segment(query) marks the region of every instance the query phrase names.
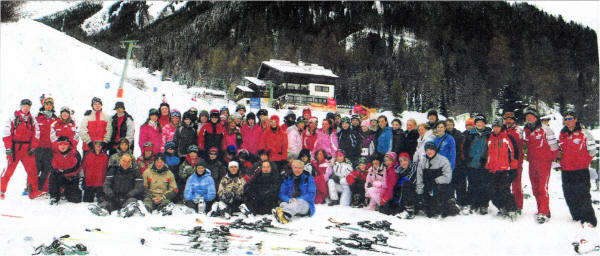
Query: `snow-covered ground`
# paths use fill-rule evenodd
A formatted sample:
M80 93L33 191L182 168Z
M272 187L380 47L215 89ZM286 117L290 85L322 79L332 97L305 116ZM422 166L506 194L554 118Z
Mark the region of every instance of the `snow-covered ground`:
M223 100L199 99L193 101L189 91L176 83L160 81L160 76L154 76L145 69L130 66L128 72L129 81L144 81L145 89L139 89L129 82L125 83L125 97L120 99L115 98L123 62L44 25L30 20L23 20L17 23L1 24L0 79L0 120L6 120L18 106L21 98L31 98L34 102L32 109L35 115L40 106L39 97L43 92L55 98L56 108L67 105L76 111L75 118L81 120L83 112L90 108L90 98L97 96L103 99L105 112L112 115L114 103L119 100L124 101L128 112L132 114L138 127L146 120L148 108L159 106L164 93L172 107L184 111L193 106L202 109L219 108L226 104L233 110L236 106ZM347 236L348 233L326 229L328 217L355 224L361 220L389 220L395 229L406 233L406 237L390 237L390 244L412 250L412 252L381 248L399 255L574 255L571 242L581 237L582 230L578 224L572 221L562 195L560 173L552 171L549 188L552 219L548 224L540 225L535 222L536 205L534 197L525 198L523 214L515 223L495 217L496 209L490 205L490 214L485 216L473 215L436 220L419 217L413 220L404 220L360 209L319 205L313 217L294 220L288 227L302 230L296 236L288 237L237 230L233 233L252 235L252 239L247 244L263 241L265 255L288 255L288 251L272 251L272 246L299 247L314 245L322 250L334 248L331 244L312 244L301 239L319 240L331 242L331 236ZM135 253L142 255L177 255L176 252L164 250L171 243L183 243L187 238L148 230L152 226L163 226L171 228L191 228L196 225L196 217L207 223L218 220L199 215L151 216L122 219L115 216L97 217L88 212L86 204L61 203L57 206L49 206L47 199L30 200L20 195L25 185L25 171L19 166L9 184L5 200L0 202L0 214L23 216L19 218L0 216L0 255L30 255L33 251L32 245L51 242L52 238L67 234L76 240L67 240L67 244L84 243L93 255L121 255ZM426 118L424 113L405 112L402 119L414 118L419 122L424 122ZM531 190L526 170L523 175L524 193L531 195ZM588 238L599 241L597 229L591 229ZM0 149L0 166L6 166L4 151ZM100 228L104 233L85 232L86 228ZM594 199L600 199L599 192L591 192ZM315 112L316 116L323 119L325 112ZM148 241L147 245L140 245L140 237ZM231 251L233 255L245 254L245 251ZM33 237L33 242L26 242L24 237ZM359 256L368 253L352 250ZM287 110L276 111L282 117ZM465 124L458 122L457 127L462 128ZM110 89L105 88L105 83L110 83ZM301 108L294 113L301 115ZM232 242L233 247L240 242Z

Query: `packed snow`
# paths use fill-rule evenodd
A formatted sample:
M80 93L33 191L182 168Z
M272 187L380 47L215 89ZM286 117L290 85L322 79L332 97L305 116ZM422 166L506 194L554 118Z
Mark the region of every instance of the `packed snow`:
M192 99L193 95L182 86L172 82L162 81L145 69L130 66L123 99L117 99L116 95L123 60L114 58L42 24L29 20L23 20L17 23L1 24L0 81L0 120L6 120L18 106L20 99L29 98L35 101L32 110L35 115L41 105L38 99L42 93L54 97L56 108L66 105L75 110L75 120L81 120L83 112L90 108L90 99L96 95L104 100L104 112L112 115L115 101L124 101L127 111L134 116L137 128L145 121L148 109L159 106L164 93L172 108L184 111L193 106L199 109L211 109L227 105L232 109L236 105L223 99ZM317 240L330 243L332 236L348 237L349 233L326 229L329 217L355 224L362 220L389 220L393 228L407 235L399 237L390 236L389 244L410 250L399 250L383 247L377 248L398 255L573 255L572 242L584 236L590 240L599 241L597 228L584 230L577 222L572 221L563 197L559 172L552 171L549 184L551 220L543 226L535 222L536 202L532 195L525 161L522 180L526 197L523 212L514 223L496 216L496 208L490 204L490 213L484 216L474 215L451 217L439 220L419 216L412 220L404 220L374 212L347 207L318 205L314 217L294 219L287 227L300 230L293 236L274 235L242 230L231 230L237 234L252 235L250 242L231 241L231 256L259 252L236 248L240 244L249 245L264 241L262 253L266 255L287 255L294 252L271 250L276 246L300 248L311 245L321 250L334 249L333 244L316 244L302 240ZM30 255L40 243L49 244L53 238L68 234L67 244L84 243L92 255L119 255L135 253L141 255L186 255L187 253L168 250L164 248L184 248L169 243L187 243L187 237L147 230L153 226L187 229L199 225L195 219L200 219L208 230L214 221L224 221L220 218L211 218L198 214L177 214L165 217L157 215L124 219L114 216L98 217L88 212L86 203L74 204L62 201L58 206L48 206L48 199L41 198L32 200L20 195L25 185L25 171L20 164L9 184L5 200L0 202L0 255ZM409 117L423 123L426 119L426 113L404 112L402 116L403 124ZM4 151L0 149L0 166L6 166ZM358 255L377 255L372 252L349 250ZM285 115L287 111L269 109L269 113ZM600 200L600 192L592 191L593 199ZM324 118L325 112L313 111L317 117ZM100 228L102 232L85 232L86 229ZM464 128L464 123L457 122L457 128ZM144 246L140 243L141 237L147 241ZM388 118L392 118L391 112L384 112ZM596 203L594 207L597 214L600 208ZM551 122L551 126L557 132L557 126ZM294 112L300 116L301 108ZM139 155L139 148L134 154Z

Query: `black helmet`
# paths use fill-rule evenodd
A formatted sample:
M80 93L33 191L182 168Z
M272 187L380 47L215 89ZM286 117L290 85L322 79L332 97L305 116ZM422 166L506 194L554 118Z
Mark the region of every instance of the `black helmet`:
M306 119L302 116L299 116L296 120L296 124L301 123L306 123Z
M482 115L478 114L480 115L476 115L474 119L474 122L476 125L477 121L484 121L482 122L487 123L486 117Z
M261 109L257 112L257 116L260 116L258 117L265 115L263 116L268 116L268 111L265 109Z
M252 112L251 112L247 114L246 119L248 120L253 119L251 120L256 120L256 115Z
M328 112L326 115L326 119L335 119L335 114L331 112Z
M242 110L246 111L246 109L244 105L238 104L240 105L237 105L235 112L240 111L238 110Z
M527 108L524 112L524 116L528 116L526 115L530 114L534 116L538 119L539 119L539 115L540 116L538 111L534 108Z
M20 104L21 106L24 105L32 106L32 104L31 100L27 99L22 99L24 100L21 100Z
M355 114L351 116L351 120L354 120L355 119L359 121L360 123L360 119L361 120L359 115L357 114Z

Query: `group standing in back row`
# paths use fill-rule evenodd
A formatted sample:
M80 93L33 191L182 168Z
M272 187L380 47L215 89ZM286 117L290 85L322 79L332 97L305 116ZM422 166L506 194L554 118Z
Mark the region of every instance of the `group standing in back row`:
M330 112L321 122L306 108L298 118L291 110L281 121L278 115L271 115L264 109L246 114L246 108L240 104L232 114L226 107L207 111L191 108L183 114L163 102L158 109L150 109L146 120L139 130L137 141L142 153L137 159L132 156L135 140L134 118L126 112L122 101L115 104L112 118L103 112L101 99L94 97L79 127L73 121L69 107L61 107L59 115L55 115L53 98L44 98L38 115L34 118L30 112L32 101L25 99L6 125L3 139L9 164L1 176L0 199L4 199L7 185L17 164L22 161L27 173L27 193L31 199L49 191L51 204L58 204L62 194L70 202L99 202L90 210L102 214L117 210L126 217L140 211L140 207L169 214L176 202L200 212L207 212L211 216L229 216L238 210L245 215L273 213L277 220L285 223L293 217L314 214L314 204L324 203L366 208L408 219L422 212L429 217L444 217L471 213L488 214L489 200L498 208L498 215L514 220L521 212L523 205L521 186L522 163L525 154L529 162L529 175L537 205L536 221L543 223L549 219L548 182L552 162L562 153L560 161L564 195L573 219L594 227L598 224L591 204L589 164L595 153L594 141L589 132L581 127L574 112L564 113L564 127L557 139L549 127L541 123L539 114L532 107L524 111L526 121L523 129L516 125L514 113L505 111L502 119L494 120L490 128L485 117L480 114L466 120L464 133L457 130L452 119L439 122L436 110L428 111L428 123L418 124L413 119L407 120L405 132L399 119L389 121L385 115L369 120L359 114L346 117ZM82 140L83 157L76 149Z

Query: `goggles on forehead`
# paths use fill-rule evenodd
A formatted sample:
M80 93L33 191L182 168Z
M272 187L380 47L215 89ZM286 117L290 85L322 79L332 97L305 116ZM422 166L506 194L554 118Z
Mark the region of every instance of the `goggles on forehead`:
M511 112L507 112L503 114L503 119L505 119L509 118L514 119L515 117L513 113Z

